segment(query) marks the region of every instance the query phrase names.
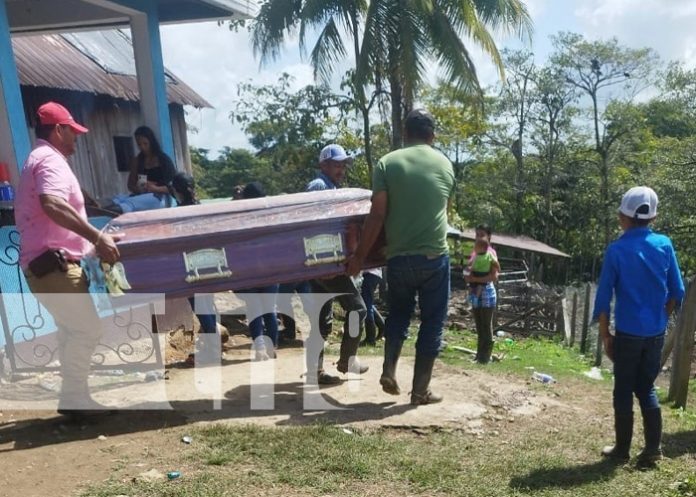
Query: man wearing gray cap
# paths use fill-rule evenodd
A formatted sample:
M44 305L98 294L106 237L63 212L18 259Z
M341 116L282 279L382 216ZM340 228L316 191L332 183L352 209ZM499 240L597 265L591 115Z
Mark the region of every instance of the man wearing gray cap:
M434 118L424 110L413 110L407 117L405 123L406 148L386 154L374 169L372 207L364 226L359 247L347 264L347 274L358 274L371 247L384 226L387 243L387 271L389 316L386 321L384 365L380 382L385 393L397 395L401 392L396 379L396 367L418 297L421 319L416 346L416 360L411 395L411 404L418 405L440 402L442 397L433 393L429 388L434 362L440 352L449 296L450 272L447 240L447 207L455 186L454 172L450 161L441 153L433 148L435 125Z
M306 191L319 191L339 188L345 179L347 169L353 164L353 158L347 154L342 146L335 144L330 144L323 148L319 157L319 167L320 171L316 178L307 185Z
M351 278L345 274L326 279L317 279L310 281L312 292L317 294L328 293L339 294L335 299L345 311L346 317L339 355L339 359L336 365L338 371L342 373L352 372L358 374L363 374L368 371L368 366L360 364L357 354L366 316L367 310L359 291ZM320 171L316 178L307 185L306 191L315 191L335 189L339 188L345 179L347 168L354 162L341 145L330 144L323 148L319 156L319 165ZM340 383L340 379L325 372L323 366L323 347L317 357L307 352L307 383L312 384L328 385ZM332 299L322 305L319 315L319 333L324 340L331 333L333 324ZM351 312L358 316L358 327L349 326ZM316 338L315 330L312 330L312 338Z

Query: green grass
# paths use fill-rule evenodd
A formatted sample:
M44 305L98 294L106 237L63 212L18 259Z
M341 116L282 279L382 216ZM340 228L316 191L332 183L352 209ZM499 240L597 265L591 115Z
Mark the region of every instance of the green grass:
M494 373L508 373L523 376L530 376L534 370L552 375L556 379L562 379L570 377L586 378L582 373L590 370L592 359L582 355L575 349L563 347L558 340L542 338L517 340L508 336L500 338L496 337L493 354L503 357L501 361L482 366L470 362L471 356L452 347L459 346L476 350L476 334L467 330L449 330L445 338L447 345L440 358L446 363L468 369L479 369L483 368Z
M214 426L194 430L195 450L185 458L188 471L180 480L155 484L113 482L87 491L83 496L102 497L119 495L142 496L172 496L265 495L279 489L278 495L361 495L365 489L381 489L384 495L519 496L665 496L688 495L694 484L694 460L684 454L662 462L660 470L644 472L608 464L597 457L596 446L598 427L591 419L574 429L553 431L538 425L533 432L518 432L513 429L500 435L477 439L462 432L434 433L419 436L406 432L385 430L344 432L340 427L323 426L276 428ZM227 460L222 466L218 464L223 456Z
M512 374L530 378L534 370L549 374L559 380L572 377L585 379L589 382L597 382L584 376L583 373L589 371L592 366L593 357L581 355L576 348L571 349L562 346L558 340L542 338L517 340L508 336L501 338L496 337L493 354L504 357L502 361L483 366L471 362L471 355L453 348L457 346L476 350L476 335L473 331L449 329L445 334L446 346L439 358L447 364L467 370L475 369L486 370L494 374ZM417 328L411 327L408 339L404 342L403 356L415 356L415 339L417 335ZM362 356L383 356L383 347L381 344L375 347L362 347L358 353ZM339 351L340 334L336 333L330 339L329 353L336 355ZM602 370L606 382L610 380L609 370Z
M469 356L453 349L453 345L475 348L475 336L467 331L449 331L446 338L449 346L441 358L452 367L467 370L483 370L504 377L530 378L532 367L556 377L570 408L534 418L517 418L514 422L485 420L485 436L476 436L459 429L443 429L416 433L406 429L343 430L340 426L325 425L274 427L209 425L188 430L195 442L184 451L171 454L168 468L182 468L183 476L178 480L153 484L139 482L123 483L116 473L112 480L85 490L82 497L113 497L121 494L133 497L199 497L255 495L310 496L401 495L501 497L533 496L566 497L645 497L649 496L682 497L696 496L696 412L665 409L665 448L668 458L654 471L637 471L630 466L618 467L605 463L597 454L603 442L611 442L611 411L607 404L593 401L610 397L611 380L595 381L581 375L591 367L587 359L552 340L497 341L496 353L506 352L503 362L482 366L470 363ZM643 443L637 421L634 453ZM361 354L382 354L382 347L361 349ZM405 354L413 354L413 337L406 343Z

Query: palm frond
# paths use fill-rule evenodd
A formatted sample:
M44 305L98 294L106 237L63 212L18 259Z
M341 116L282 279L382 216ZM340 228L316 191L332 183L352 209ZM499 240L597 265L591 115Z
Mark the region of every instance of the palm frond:
M335 63L341 61L347 55L341 34L333 18L332 17L325 25L312 51L310 58L311 64L314 70L314 77L323 83L328 84L334 68Z
M514 33L522 38L530 38L533 31L533 24L527 8L522 0L472 0L475 6L481 20L486 26L495 30L501 29L507 32Z
M340 0L305 0L300 14L301 22L299 37L300 48L304 55L306 48L306 36L307 30L324 29L327 23L337 15L341 15L341 4L346 4Z
M262 4L260 11L252 26L251 34L252 48L255 56L259 57L261 64L276 60L280 55L283 42L287 33L292 31L299 24L302 5L302 0L269 0Z
M388 57L387 52L387 31L393 32L391 28L387 28L394 19L390 19L390 1L371 0L369 4L368 8L365 14L365 23L363 37L360 52L360 57L356 69L356 80L357 84L366 85L370 82L371 78L379 74L378 78L382 78Z
M478 79L475 65L466 46L462 40L460 34L450 21L446 11L436 8L433 13L429 29L431 34L434 54L438 59L438 63L444 71L447 81L455 87L458 91L481 98L482 92Z
M391 56L396 58L392 63L397 62L401 69L404 98L409 108L415 98L416 91L422 82L425 71L425 66L429 53L429 35L425 21L431 15L429 11L433 3L422 0L408 1L400 0L400 10L396 16L398 20L398 36L399 43L392 47L397 52Z

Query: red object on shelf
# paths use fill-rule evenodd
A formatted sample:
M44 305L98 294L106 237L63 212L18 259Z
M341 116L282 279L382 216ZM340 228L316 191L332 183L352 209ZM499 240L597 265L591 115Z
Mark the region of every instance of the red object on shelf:
M7 163L1 162L0 163L0 183L5 182L10 182L9 167Z

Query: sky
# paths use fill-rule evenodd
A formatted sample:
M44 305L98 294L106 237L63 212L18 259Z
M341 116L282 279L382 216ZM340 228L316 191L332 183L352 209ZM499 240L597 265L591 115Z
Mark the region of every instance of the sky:
M215 22L183 25L162 26L161 33L165 66L208 101L215 108L199 110L188 107L187 123L197 131L189 133L190 145L210 150L213 158L222 147L251 148L244 133L230 121L229 114L237 97L237 84L250 81L257 85L270 84L278 81L279 75L285 72L293 76L297 88L313 83L313 71L301 56L296 39L289 42L279 60L261 67L252 50L247 31L233 32ZM496 34L495 39L499 48L528 48L534 52L538 62L543 63L552 48L549 37L561 31L577 32L591 40L615 37L624 45L635 48L651 47L665 60L679 60L691 69L696 66L696 0L530 0L526 2L534 24L533 39L524 43L512 37ZM476 49L472 49L480 81L485 87L497 83L497 72L491 61ZM346 60L345 69L351 68L351 60ZM343 68L337 68L337 72L344 73ZM438 70L433 67L433 78Z

